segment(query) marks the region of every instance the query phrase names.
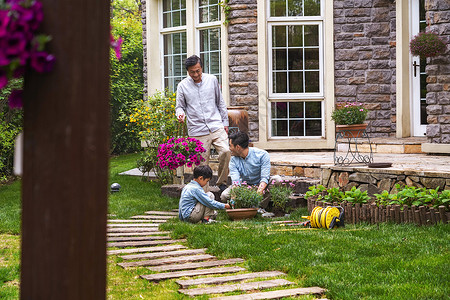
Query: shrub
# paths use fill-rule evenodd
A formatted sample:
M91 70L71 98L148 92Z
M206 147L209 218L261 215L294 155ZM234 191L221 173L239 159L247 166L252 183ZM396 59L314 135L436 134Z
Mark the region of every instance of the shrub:
M115 52L112 49L110 53L111 73L111 100L110 104L111 118L111 150L112 154L128 153L140 150L140 141L137 132L127 127L128 117L132 112L135 103L143 99L143 56L142 33L142 26L140 13L137 10L131 13L123 14L115 13L111 21L112 28L112 32L115 37L122 37L123 41L122 48L122 57L120 61L116 58Z

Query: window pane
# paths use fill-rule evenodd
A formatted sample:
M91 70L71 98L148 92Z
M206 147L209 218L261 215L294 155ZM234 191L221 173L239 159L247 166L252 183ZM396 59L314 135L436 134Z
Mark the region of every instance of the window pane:
M172 54L172 36L170 35L164 35L164 55L167 55Z
M172 25L173 27L180 26L181 24L181 18L180 11L176 11L172 13L172 20L173 24Z
M321 118L321 102L305 102L305 114L306 118Z
M320 14L320 0L305 0L304 3L304 16L319 16Z
M180 52L185 53L187 52L186 34L186 32L182 32L181 35L181 46L182 51Z
M304 120L291 120L289 121L290 127L289 136L304 136Z
M286 51L285 49L281 49L277 50L273 50L273 69L276 70L287 70L287 66Z
M309 48L305 49L305 68L306 70L310 69L314 69L315 70L319 69L319 50L318 48L312 49L310 48L308 49Z
M166 0L162 2L168 1L171 1L172 3L172 10L179 10L181 7L180 0Z
M172 23L171 14L170 12L168 13L163 13L163 27L165 28L172 27Z
M201 30L200 33L200 51L202 52L209 51L208 36L208 30Z
M286 93L287 91L287 72L274 72L273 77L274 78L273 85L273 89L275 93Z
M183 50L186 49L186 32L181 32L179 33L167 34L163 36L164 42L164 81L166 85L165 87L172 91L176 90L176 86L183 78L185 73L183 64L186 57L186 52Z
M289 118L302 118L304 117L303 112L304 114L303 110L304 102L290 102L289 105Z
M318 25L305 25L304 28L304 46L319 46L319 42Z
M289 70L303 70L303 49L299 48L301 49L289 49L288 52L289 66Z
M309 72L305 72L305 91L308 92L319 92L319 72L317 71L307 71Z
M270 3L270 15L273 16L286 16L286 1L284 0L271 0Z
M219 15L220 9L219 11L219 7L216 3L216 5L210 6L209 17L209 22L219 21Z
M303 36L302 34L302 30L303 26L287 26L288 28L288 36L289 44L288 42L289 47L299 47L303 46L302 41Z
M181 56L179 55L173 57L173 62L174 66L173 70L174 70L173 74L176 76L182 76L182 63Z
M272 102L271 105L272 114L272 118L277 118L275 119L283 118L287 118L287 109L288 111L287 104L289 103L285 102Z
M321 121L319 120L307 120L305 121L306 129L306 136L320 136L322 135L321 130Z
M301 72L289 72L289 92L292 93L302 93L303 91L303 73Z
M287 120L280 120L276 121L272 121L272 136L288 136L287 127Z
M186 0L181 0L180 4L181 6L180 5L181 9L185 10L186 8Z
M302 0L288 0L288 15L291 16L302 16L303 14Z
M221 73L220 58L220 52L212 52L210 55L211 60L210 62L211 68L209 72L212 74L219 74Z
M206 6L206 8L204 7L199 7L199 18L200 18L199 22L201 23L208 22L208 10Z
M214 51L215 50L220 50L220 28L214 28L216 29L211 29L209 30L210 36L210 50Z
M272 46L275 47L286 47L286 26L273 26L272 29Z

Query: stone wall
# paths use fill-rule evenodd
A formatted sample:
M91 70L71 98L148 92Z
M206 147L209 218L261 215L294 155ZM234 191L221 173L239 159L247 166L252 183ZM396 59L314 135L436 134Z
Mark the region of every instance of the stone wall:
M229 16L228 35L229 71L230 106L247 106L249 118L249 136L253 142L257 141L259 137L258 124L258 67L257 40L257 0L230 0L228 4L232 8Z
M368 116L369 126L367 130L371 137L386 137L395 135L395 6L395 2L390 0L334 0L334 30L335 64L335 92L336 102L355 101L363 103L370 111Z
M147 78L148 74L147 69L148 71L147 58L147 41L146 36L147 32L146 23L146 0L141 0L142 14L141 16L142 20L142 25L143 33L142 31L143 43L143 74L144 82L143 95L143 99L147 99L148 95L148 80Z
M428 76L427 81L427 117L428 125L426 131L428 142L433 143L450 143L450 2L439 0L425 0L425 8L427 11L427 20L431 23L427 30L438 34L447 43L447 50L443 55L433 58L428 58L427 63L426 72Z
M357 169L342 167L322 168L322 173L321 184L328 188L342 188L349 191L354 186L364 191L368 191L369 196L386 190L392 193L396 193L396 185L405 186L424 187L430 189L434 189L438 187L440 191L445 189L450 190L450 175L434 172L428 172L424 175L422 171L367 169L363 168Z

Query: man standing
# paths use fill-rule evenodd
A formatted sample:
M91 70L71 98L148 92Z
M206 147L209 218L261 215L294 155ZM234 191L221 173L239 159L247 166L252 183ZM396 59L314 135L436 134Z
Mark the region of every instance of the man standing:
M257 192L263 194L270 180L281 181L281 177L277 175L270 177L270 157L267 151L254 147L248 147L249 143L249 138L247 134L243 132L239 132L229 135L229 145L232 157L230 161L230 175L233 185L239 185L244 181L249 185L259 186ZM221 195L221 202L227 202L230 198L230 192L233 186L229 186ZM270 198L265 196L260 205L263 208L267 207L268 202Z
M220 90L217 78L213 75L202 73L202 61L198 56L194 55L186 59L185 66L189 76L180 82L177 87L176 110L177 118L179 122L184 122L187 115L187 121L188 135L201 141L206 151L203 155L206 161L202 164L209 164L210 150L212 144L219 155L219 164L217 186L223 191L226 187L229 169L229 163L231 154L228 145L228 116L227 109Z

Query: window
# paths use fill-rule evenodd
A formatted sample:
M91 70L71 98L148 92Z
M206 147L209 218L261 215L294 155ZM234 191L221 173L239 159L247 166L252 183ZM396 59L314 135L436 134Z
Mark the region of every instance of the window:
M218 0L199 0L198 15L198 23L197 27L199 34L199 47L200 57L203 62L203 72L215 75L218 79L219 83L221 83L221 39L220 7Z
M215 75L221 84L222 75L221 40L221 12L219 0L161 0L162 4L162 24L161 29L163 48L162 46L164 87L172 91L176 90L178 83L186 77L186 71L184 66L184 62L188 55L196 54L200 56L203 62L203 72ZM195 24L195 28L187 27L188 24ZM191 8L195 2L195 12Z
M186 76L184 65L184 61L187 57L186 20L186 0L163 0L163 31L163 47L164 69L164 87L172 91L176 90L177 84Z
M323 47L322 36L323 20L321 16L321 9L320 0L269 0L268 36L269 68L269 80L270 122L271 128L270 133L272 137L313 136L323 136L323 131L323 66Z

